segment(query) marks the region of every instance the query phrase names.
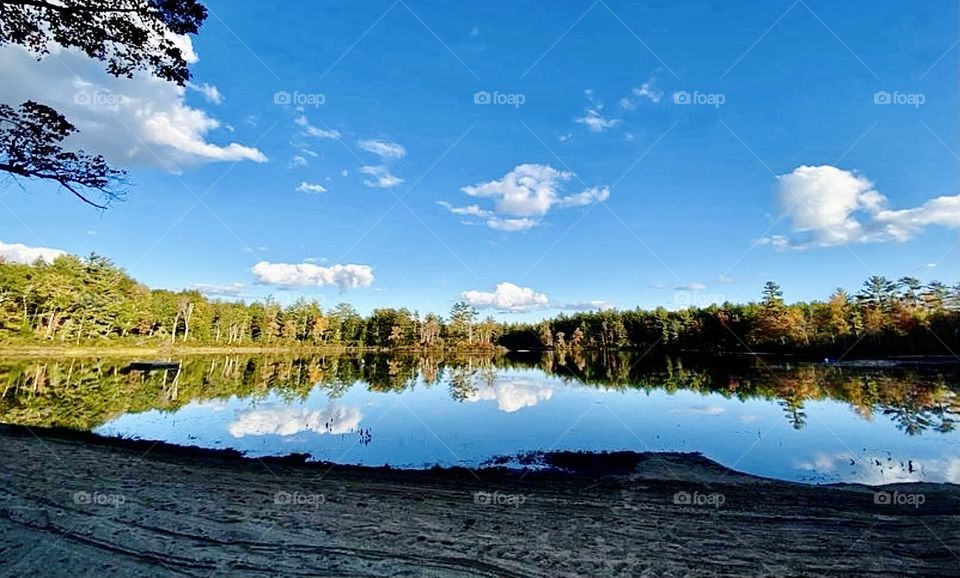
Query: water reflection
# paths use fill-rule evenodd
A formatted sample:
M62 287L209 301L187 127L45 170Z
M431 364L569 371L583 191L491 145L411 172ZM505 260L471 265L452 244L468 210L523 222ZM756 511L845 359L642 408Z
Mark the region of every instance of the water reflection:
M529 380L516 379L507 381L498 381L491 385L487 385L475 388L473 392L465 397L463 401L472 402L495 400L499 410L504 412L511 413L527 407L533 407L541 402L551 399L554 391L551 386Z
M127 360L0 360L0 421L39 426L59 426L212 447L232 447L255 456L297 452L336 461L404 466L478 464L491 457L539 449L698 451L729 466L760 474L807 481L861 481L872 483L909 480L960 481L960 451L955 446L960 407L958 369L951 366L859 369L761 361L748 358L638 357L623 353L572 355L421 357L409 355L317 356L232 356L183 358L179 371L125 371Z
M231 435L237 438L249 435L275 435L286 436L308 431L320 434L345 434L355 431L363 417L361 411L355 407L341 407L332 401L324 408L314 411L304 408L289 408L255 409L238 412L236 420L229 425L228 430Z

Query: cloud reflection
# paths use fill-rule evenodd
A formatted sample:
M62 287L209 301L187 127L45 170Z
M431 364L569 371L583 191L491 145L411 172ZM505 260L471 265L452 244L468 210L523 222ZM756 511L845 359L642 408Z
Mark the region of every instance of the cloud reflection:
M831 453L817 451L812 453L809 459L795 461L794 466L798 469L808 471L825 478L837 478L845 482L872 485L912 482L944 482L960 484L960 457L944 457L936 459L903 459L886 455L854 455L849 452Z
M554 391L552 387L530 380L517 379L515 380L498 382L491 387L481 387L466 397L465 401L472 402L496 400L499 411L511 413L527 407L534 407L542 401L551 399Z
M289 436L305 431L310 431L320 434L344 434L353 431L359 424L363 415L357 407L347 406L339 406L331 402L325 408L318 410L287 407L239 411L235 420L228 426L228 430L233 437L237 438L249 435L272 435Z

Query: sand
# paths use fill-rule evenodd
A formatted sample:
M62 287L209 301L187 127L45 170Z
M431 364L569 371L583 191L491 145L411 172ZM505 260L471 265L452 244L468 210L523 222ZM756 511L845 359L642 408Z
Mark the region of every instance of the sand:
M235 453L180 448L155 443L107 440L91 435L0 426L0 574L12 576L503 576L960 576L960 486L932 484L907 484L877 488L858 486L811 486L764 479L734 472L695 454L549 455L540 460L554 466L548 471L527 472L498 469L411 471L244 458Z

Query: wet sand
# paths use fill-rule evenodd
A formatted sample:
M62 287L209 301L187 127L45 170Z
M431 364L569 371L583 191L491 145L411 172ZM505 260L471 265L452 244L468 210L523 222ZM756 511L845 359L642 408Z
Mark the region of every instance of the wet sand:
M234 453L182 448L155 443L107 440L86 434L0 426L0 574L12 576L506 576L960 576L960 486L933 484L905 484L875 488L851 485L818 487L763 479L735 472L694 454L554 454L541 458L554 468L533 473L498 469L411 471L305 463L298 459L250 460Z

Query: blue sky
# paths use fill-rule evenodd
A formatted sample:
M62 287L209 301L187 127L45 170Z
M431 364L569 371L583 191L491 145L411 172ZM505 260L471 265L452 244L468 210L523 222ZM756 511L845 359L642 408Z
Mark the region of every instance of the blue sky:
M566 308L664 306L755 299L767 278L780 281L789 300L823 298L837 285L855 289L872 273L958 282L958 196L957 4L946 0L921 3L796 1L490 3L466 7L440 2L286 2L266 12L259 3L208 1L211 16L192 44L195 88L178 90L148 78L110 79L80 55L56 53L40 64L9 47L0 52L0 67L22 81L0 90L4 101L31 93L48 94L82 130L76 142L128 168L132 183L126 200L101 213L44 184L5 185L0 194L0 242L108 256L145 284L176 289L195 285L255 299L271 293L286 302L302 294L332 304L347 300L365 312L378 304L444 312L461 296L504 317L533 319Z

